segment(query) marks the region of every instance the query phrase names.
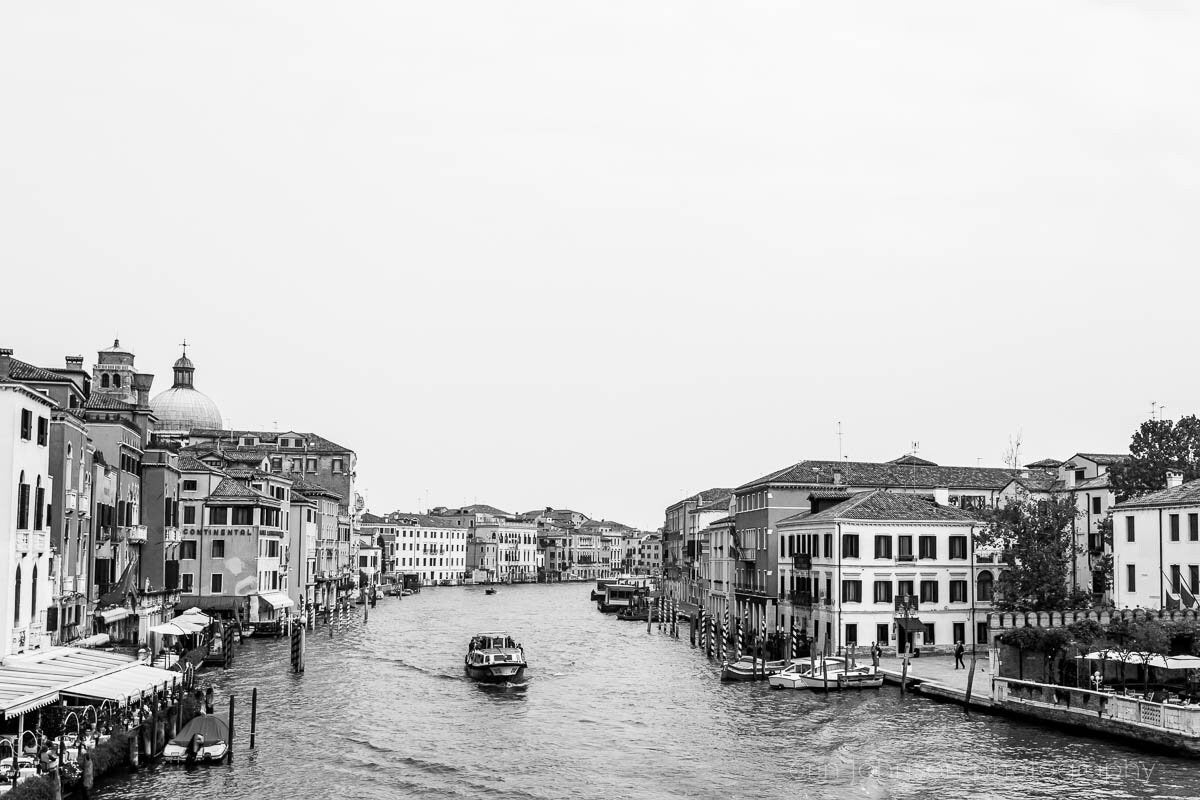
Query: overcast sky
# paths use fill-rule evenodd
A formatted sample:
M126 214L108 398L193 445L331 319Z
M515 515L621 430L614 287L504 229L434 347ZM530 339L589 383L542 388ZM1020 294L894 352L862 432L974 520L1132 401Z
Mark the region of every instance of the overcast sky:
M1000 465L1010 436L1023 431L1023 460L1120 450L1156 400L1174 417L1197 410L1197 234L1200 217L1200 7L1191 2L785 3L617 1L262 3L9 3L0 21L0 253L4 274L0 344L41 365L96 352L118 335L162 390L186 336L197 382L234 426L316 431L359 452L359 482L373 511L485 502L516 512L550 504L653 529L671 501L712 485L736 485L803 458L837 458L840 420L846 457L885 461L912 449L941 464Z

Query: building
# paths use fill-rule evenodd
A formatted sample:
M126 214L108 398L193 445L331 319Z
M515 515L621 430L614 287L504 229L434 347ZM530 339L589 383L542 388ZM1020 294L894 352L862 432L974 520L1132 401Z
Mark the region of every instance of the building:
M218 430L223 427L222 416L214 401L194 387L194 364L187 356L185 343L183 353L173 366L174 381L172 387L156 395L149 404L156 418L156 432L164 439L186 439L189 432L195 429Z
M732 490L727 488L710 488L672 504L666 508L663 532L665 590L669 596L690 603L701 604L703 588L698 581L700 566L700 561L697 556L700 548L700 532L712 522L728 514Z
M47 396L11 378L12 350L0 348L0 455L0 554L0 577L4 586L0 596L0 657L50 646L54 626L47 613L53 602L51 531L53 527L47 513L54 487L50 471L50 424L57 404Z
M1166 489L1124 501L1113 507L1114 603L1118 609L1134 608L1153 609L1196 608L1200 589L1200 479L1184 483L1180 472L1168 472Z
M536 582L538 578L537 560L538 536L536 524L517 520L513 518L493 518L487 521L477 522L468 530L467 569L473 572L483 571L487 580L501 582Z
M789 630L793 622L825 652L840 653L848 646L869 646L874 643L901 653L913 649L950 652L958 641L969 647L987 644L987 613L990 607L994 565L979 565L975 551L975 535L981 524L970 512L916 495L873 490L856 494L824 491L810 493L810 509L779 521L778 530L783 556L792 558L798 565L787 591L790 604L781 625Z
M418 576L421 585L456 585L465 581L468 575L468 538L470 530L464 520L445 516L417 514L395 511L385 515L363 514L362 531L371 535L377 543L380 537L394 542L394 548L380 554L388 559L394 572Z
M946 505L965 510L995 505L1003 489L1020 470L977 467L942 466L910 454L885 463L842 461L801 461L738 487L733 493L736 547L733 615L750 617L757 630L761 616L766 618L768 630L780 624L796 610L788 611L787 591L797 577L793 559L782 557L777 532L780 520L809 509L809 494L820 491L853 493L881 489L894 493L940 494L947 500Z
M634 572L639 575L659 577L662 573L664 554L662 532L656 532L639 537L636 546L636 558Z

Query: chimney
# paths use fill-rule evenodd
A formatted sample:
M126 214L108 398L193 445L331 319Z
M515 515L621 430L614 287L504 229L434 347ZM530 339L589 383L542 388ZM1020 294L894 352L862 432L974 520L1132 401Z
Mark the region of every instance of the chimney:
M148 407L149 393L154 378L153 374L137 373L133 377L133 387L136 391L137 403L139 407Z
M5 381L9 378L11 370L13 350L8 348L0 348L0 381Z
M934 501L939 506L949 506L949 491L948 487L936 487L934 490Z
M76 371L83 371L83 362L84 360L82 356L66 356L65 361L66 369Z
M1182 485L1183 481L1183 473L1175 470L1168 470L1166 473L1166 489L1174 488Z
M840 467L835 467L832 474L833 485L841 485L843 481L843 474Z

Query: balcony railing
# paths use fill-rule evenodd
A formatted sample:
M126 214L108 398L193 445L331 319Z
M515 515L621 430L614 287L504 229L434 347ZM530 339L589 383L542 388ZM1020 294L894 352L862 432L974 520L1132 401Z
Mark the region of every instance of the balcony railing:
M90 514L90 493L80 493L77 504L77 511L79 515L86 516Z
M16 533L15 542L16 552L21 553L26 553L30 551L31 543L31 536L29 531L17 531Z
M127 541L132 544L141 544L147 542L147 526L143 525L137 525L127 527Z
M70 489L65 490L64 505L64 512L68 514L74 513L77 509L78 503L78 490Z
M809 592L788 592L788 600L795 606L811 607L813 603L813 595Z
M179 527L172 527L168 526L163 528L164 538L164 542L168 544L179 543L181 540L181 535Z

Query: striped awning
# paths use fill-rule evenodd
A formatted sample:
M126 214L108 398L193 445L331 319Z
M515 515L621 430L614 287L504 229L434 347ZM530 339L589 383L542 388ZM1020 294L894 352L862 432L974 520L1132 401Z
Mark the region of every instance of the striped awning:
M135 659L129 656L68 647L56 647L5 658L0 668L0 707L6 720L56 702L63 688L113 671L134 663Z
M77 697L99 700L110 700L123 703L167 686L171 686L182 677L179 672L153 667L140 663L136 663L93 679L76 684L62 690L62 694Z

